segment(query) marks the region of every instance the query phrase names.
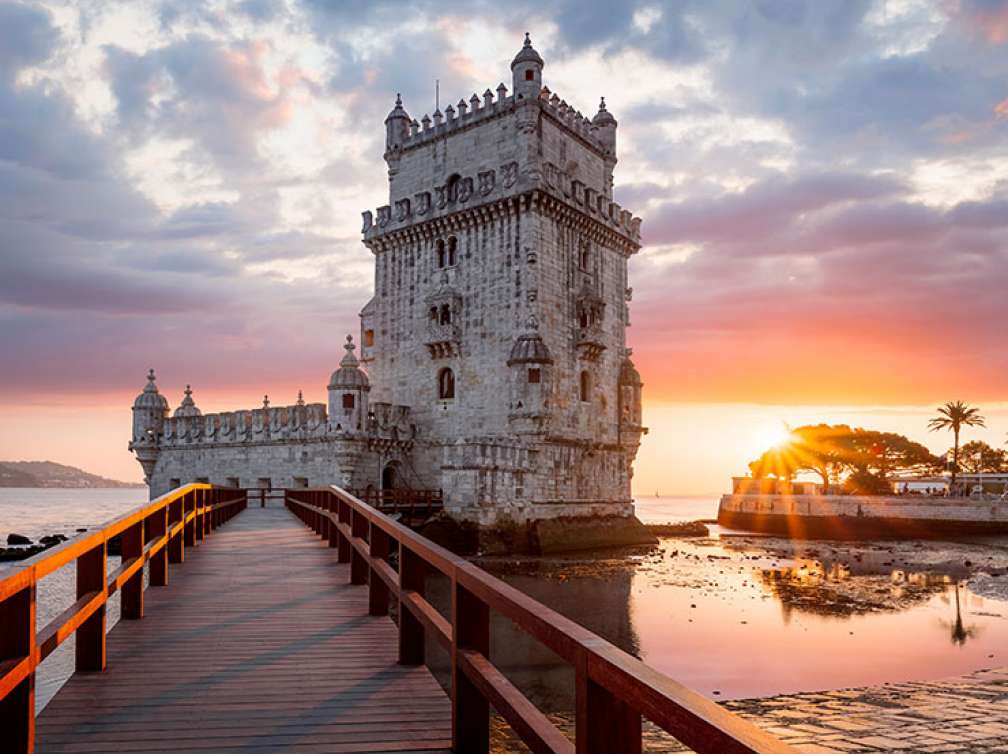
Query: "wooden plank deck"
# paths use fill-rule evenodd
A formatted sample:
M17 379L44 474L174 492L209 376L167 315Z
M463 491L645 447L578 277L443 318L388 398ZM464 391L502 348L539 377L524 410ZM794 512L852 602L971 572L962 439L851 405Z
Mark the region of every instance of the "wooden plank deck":
M397 664L398 632L390 618L368 616L368 587L349 585L349 565L336 563L336 550L328 548L285 509L250 507L196 549L187 549L185 563L171 568L169 586L146 591L146 616L140 621L121 621L108 636L108 670L103 673L73 675L37 719L36 752L81 752L226 751L253 754L271 752L448 752L451 744L451 702L425 666L408 667Z

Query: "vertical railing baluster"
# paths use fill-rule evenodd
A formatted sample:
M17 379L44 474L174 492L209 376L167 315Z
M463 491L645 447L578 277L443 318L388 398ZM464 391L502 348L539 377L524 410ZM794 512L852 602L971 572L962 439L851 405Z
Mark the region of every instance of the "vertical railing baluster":
M169 538L168 547L168 562L173 564L182 563L184 559L184 539L181 532L178 532ZM170 530L176 526L184 517L183 508L183 499L180 495L169 503L168 529Z
M76 671L81 672L102 672L106 666L106 605L102 604L96 611L81 624L76 633ZM92 592L106 590L107 550L106 543L103 539L99 545L79 556L76 561L76 592L78 600Z
M149 562L149 580L151 586L166 586L168 582L168 553L169 547L167 543L159 551L151 555ZM164 536L167 530L168 512L169 505L165 505L147 518L147 540L151 541Z
M350 558L351 556L351 584L366 584L368 575L368 566L366 560L356 547L351 547ZM368 523L366 518L355 509L351 509L351 531L353 538L365 539Z
M399 547L399 579L401 598L399 608L399 663L406 665L422 665L425 661L425 647L424 626L403 603L407 591L415 592L422 597L425 593L425 578L426 566L425 561L400 542Z
M576 663L575 674L576 691L575 734L577 754L642 754L642 716L609 691L592 680L587 668L588 656L583 652Z
M144 574L142 565L122 586L121 595L121 615L123 619L139 619L143 617L144 609L143 578ZM132 559L142 559L144 546L143 520L142 520L124 530L121 536L121 555L123 564Z
M195 511L197 491L193 490L184 495L183 500L183 519L188 518L190 514ZM193 519L186 522L183 528L184 536L184 547L195 547L195 520Z
M338 511L339 507L338 500L334 494L328 491L323 491L323 495L326 501L327 510L331 516L337 516L336 520L330 519L328 546L331 548L337 548L339 544L339 536L337 520L338 520Z
M387 584L375 571L373 567L369 567L369 614L373 616L388 615L389 597L389 590ZM371 521L369 533L369 553L372 558L387 561L389 553L389 538L387 534Z
M350 562L351 558L351 545L348 537L340 530L338 542L338 551L337 562L344 563ZM345 526L349 524L350 520L350 507L341 497L338 501L338 521Z
M0 662L33 657L35 650L36 616L36 589L33 573L30 584L0 602ZM0 700L0 738L4 751L9 751L13 754L29 754L33 751L35 732L35 674L34 670Z
M475 650L489 658L489 647L490 639L488 606L477 597L462 587L453 579L452 619L453 627L451 660L452 672L452 711L453 751L475 754L487 754L489 750L489 718L490 706L477 687L468 678L459 665L458 656L459 650Z

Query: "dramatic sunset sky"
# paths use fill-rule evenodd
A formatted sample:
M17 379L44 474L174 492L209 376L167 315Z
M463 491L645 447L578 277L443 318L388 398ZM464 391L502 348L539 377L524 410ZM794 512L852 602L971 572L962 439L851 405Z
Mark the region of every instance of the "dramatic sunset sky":
M387 201L382 122L398 91L413 116L433 111L435 78L444 104L511 80L508 65L527 29L546 62L544 83L584 113L594 114L601 94L620 123L615 199L644 218L644 249L631 261L631 345L645 383L645 421L651 428L638 461L637 492L720 492L786 423L837 421L907 433L939 452L951 443L924 426L936 403L959 398L981 406L990 426L965 436L1003 446L1008 430L1008 0L702 0L659 3L628 0L515 0L511 2L293 0L0 2L0 459L51 459L122 479L141 480L141 470L127 451L131 403L152 365L173 408L189 381L204 412L294 401L298 388L321 402L345 332L358 332L357 310L370 298L372 255L360 244L360 212Z

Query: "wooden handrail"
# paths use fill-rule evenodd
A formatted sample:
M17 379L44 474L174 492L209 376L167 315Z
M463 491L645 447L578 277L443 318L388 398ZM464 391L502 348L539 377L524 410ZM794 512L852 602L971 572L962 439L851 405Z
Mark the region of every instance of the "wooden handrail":
M489 711L491 704L533 752L592 754L640 754L643 717L648 719L697 752L725 754L784 754L795 751L765 731L657 671L583 627L389 517L342 488L287 490L286 506L337 550L337 560L351 563L351 583L368 584L371 615L387 615L390 598L399 605L399 659L401 664L424 664L426 631L450 652L452 673L453 751L483 754L489 751ZM575 740L572 744L489 660L490 610L509 618L518 628L538 640L574 668L576 681ZM425 574L432 570L443 574L451 582L452 612L449 621L424 596ZM398 547L398 573L388 563L391 544Z
M0 569L0 722L5 752L32 752L34 747L35 699L35 675L38 665L71 635L77 634L75 671L103 671L106 666L106 605L109 597L121 590L121 617L126 620L143 618L144 564L150 562L150 586L167 586L169 563L182 563L186 547L192 547L247 506L245 491L196 483L183 486L81 535L15 565ZM36 630L37 586L41 579L73 561L77 563L77 600L40 630ZM122 555L120 566L109 575L107 565L109 539L121 537Z

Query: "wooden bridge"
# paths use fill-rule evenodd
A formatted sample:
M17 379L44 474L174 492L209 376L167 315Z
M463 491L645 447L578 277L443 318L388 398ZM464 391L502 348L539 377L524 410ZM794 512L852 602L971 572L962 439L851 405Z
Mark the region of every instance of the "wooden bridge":
M763 731L668 678L590 632L419 535L339 488L287 491L284 508L247 506L246 492L193 484L172 492L96 530L0 572L0 740L3 752L450 752L489 752L491 708L504 718L532 751L604 754L640 753L642 717L649 719L698 752L782 753L793 751ZM490 662L490 611L502 614L574 667L576 678L576 736L569 740ZM78 600L41 630L36 629L36 588L42 577L75 562ZM34 689L38 664L74 635L76 672L36 719ZM447 694L425 666L425 641L430 637L449 651L451 676ZM451 609L444 615L424 597L428 573L443 573L451 585ZM106 638L107 600L120 591L122 620ZM121 537L122 564L107 574L108 542Z

